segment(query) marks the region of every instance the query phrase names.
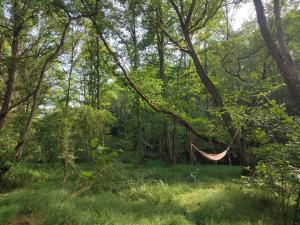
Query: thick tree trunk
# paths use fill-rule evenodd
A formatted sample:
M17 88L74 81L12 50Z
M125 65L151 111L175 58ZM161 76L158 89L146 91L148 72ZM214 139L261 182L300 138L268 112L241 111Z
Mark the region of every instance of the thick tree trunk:
M277 37L280 49L281 52L284 58L289 65L290 66L295 68L292 68L296 70L295 65L292 58L290 54L287 46L285 40L283 27L283 23L281 17L281 9L280 0L274 0L274 12L276 29L277 33Z
M220 113L221 111L221 116L224 123L225 127L233 139L235 136L235 142L237 145L239 151L238 152L240 160L243 166L248 166L252 168L254 167L254 163L250 155L244 147L242 143L240 135L237 133L237 129L233 126L233 124L231 116L229 112L225 111L223 102L220 94L217 88L216 87L205 72L205 71L201 64L200 60L191 40L190 36L188 31L183 29L184 34L186 43L190 52L190 55L192 59L200 79L211 96L215 106L219 107Z
M281 38L281 45L282 50L280 50L276 44L271 32L268 26L266 17L264 13L264 8L261 0L253 0L255 7L258 22L262 36L265 42L270 54L274 60L280 73L284 79L285 83L286 83L292 100L295 104L300 113L300 81L299 76L295 68L288 60L291 60L290 56L284 57L284 52L287 53L283 38L283 32L281 28L281 23L278 17L278 13L280 13L280 10L276 4L280 4L275 0L276 15L277 23L277 29L280 34L279 41Z
M14 36L13 40L12 49L12 54L10 63L8 71L8 78L6 82L6 89L3 102L2 105L0 115L0 128L1 130L4 126L5 119L9 111L9 107L13 92L13 88L15 77L16 70L16 66L18 47L18 42L17 37Z
M18 1L14 1L13 4L13 24L14 22L12 34L13 34L12 40L11 51L11 58L8 67L8 78L6 82L6 88L4 98L1 109L0 114L0 128L1 130L4 126L5 120L7 115L9 111L9 107L11 100L13 92L13 89L16 71L17 71L17 61L19 46L19 39L20 29L19 25L18 6Z

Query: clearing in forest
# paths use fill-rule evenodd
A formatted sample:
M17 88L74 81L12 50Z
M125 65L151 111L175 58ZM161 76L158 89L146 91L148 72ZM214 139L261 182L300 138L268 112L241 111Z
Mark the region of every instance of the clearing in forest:
M132 224L176 224L180 225L189 224L225 225L242 224L272 224L273 213L270 201L262 197L262 193L247 188L242 185L240 180L241 168L236 166L229 166L199 165L195 167L184 165L169 166L156 162L148 162L144 165L118 164L105 175L89 187L89 182L81 182L76 179L69 179L66 184L62 185L62 175L60 167L34 167L21 166L14 170L30 171L31 177L27 177L26 185L15 189L5 194L0 194L0 224L92 224L114 224L119 225ZM190 172L196 171L198 167L196 182L190 182L188 178ZM80 165L81 169L88 171L92 167L87 165Z

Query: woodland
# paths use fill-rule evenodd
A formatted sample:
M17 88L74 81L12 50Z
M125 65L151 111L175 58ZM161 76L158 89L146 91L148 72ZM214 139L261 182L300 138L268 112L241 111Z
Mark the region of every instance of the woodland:
M300 225L300 0L0 0L0 224L7 225L69 224L164 225ZM237 15L241 8L249 17L243 21Z

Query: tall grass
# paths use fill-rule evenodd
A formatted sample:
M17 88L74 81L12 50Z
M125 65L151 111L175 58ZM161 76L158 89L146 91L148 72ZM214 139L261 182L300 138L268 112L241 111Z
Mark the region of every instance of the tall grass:
M226 166L205 166L201 165L194 167L184 165L168 166L158 162L150 162L145 165L138 165L120 164L112 169L107 175L102 177L98 183L90 189L78 196L74 196L77 186L78 180L70 178L67 184L61 185L62 175L60 167L50 168L33 168L37 173L41 174L40 179L5 194L0 194L0 224L8 224L17 220L20 215L31 215L30 224L47 224L52 225L57 224L84 225L107 224L126 225L153 224L186 225L190 224L223 225L232 225L236 224L247 225L254 224L267 225L274 224L272 206L268 201L263 200L261 195L253 190L242 188L239 179L241 171L240 167ZM197 181L193 183L189 182L188 177L191 171L195 171L198 167ZM83 165L85 170L89 170L91 166Z

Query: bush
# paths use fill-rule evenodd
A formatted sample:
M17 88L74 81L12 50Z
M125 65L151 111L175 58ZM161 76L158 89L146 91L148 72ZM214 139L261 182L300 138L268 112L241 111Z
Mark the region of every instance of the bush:
M5 189L10 189L17 188L25 186L25 185L37 180L40 178L40 174L38 172L31 169L27 168L20 164L16 165L13 165L9 171L3 176L1 186Z
M299 144L298 140L294 140L285 144L280 144L276 143L268 144L260 148L256 149L256 155L262 159L257 164L255 173L253 177L244 178L248 182L264 191L265 194L273 199L277 207L275 217L279 217L280 216L282 224L289 224L293 219L295 224L297 218L292 218L294 214L296 214L298 210L298 206L299 202L295 202L297 194L300 188L300 180L299 171L297 168L299 164ZM292 206L296 206L293 211Z

